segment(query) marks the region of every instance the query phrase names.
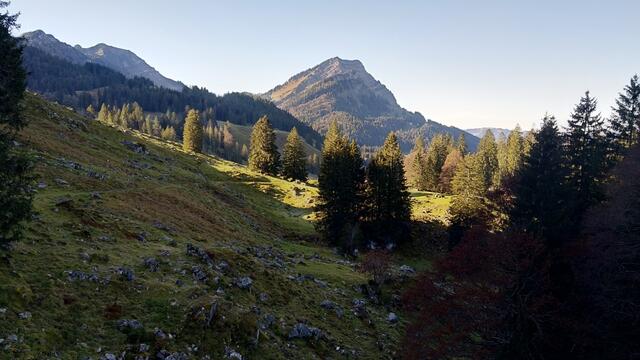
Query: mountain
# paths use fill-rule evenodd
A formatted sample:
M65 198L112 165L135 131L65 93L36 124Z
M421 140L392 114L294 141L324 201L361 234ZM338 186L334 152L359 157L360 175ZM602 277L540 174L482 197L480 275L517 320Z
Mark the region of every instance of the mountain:
M57 39L52 35L48 34L41 30L37 30L32 32L28 32L22 35L27 41L27 45L33 47L37 48L49 54L68 61L75 64L83 64L90 62L102 65L123 74L128 78L141 77L151 80L157 86L173 90L180 91L185 87L183 83L167 78L131 51L114 47L101 43L89 48L83 48L78 45L74 47Z
M157 86L150 80L140 77L129 79L119 72L92 61L71 63L69 56L54 56L40 47L26 46L23 55L23 64L28 72L28 89L60 103L84 111L90 104L97 110L104 104L121 107L126 103L137 102L148 115L160 115L161 127L174 126L180 136L185 107L194 108L205 112L213 119L250 127L260 116L267 115L276 129L288 132L295 126L300 134L308 143L317 148L322 144L322 137L314 130L287 112L275 106L272 102L245 93L228 93L220 97L203 88L193 87L177 91ZM64 50L57 53L68 54L69 47L61 46L50 40L46 48ZM171 115L173 119L169 120L164 114Z
M483 128L479 128L465 129L465 131L479 138L482 138L485 134L486 132L490 130L497 139L499 137L501 133L506 137L508 137L511 131L512 130L502 128L482 127Z
M448 133L455 137L464 134L470 147L475 147L479 139L457 128L447 127L434 121L427 121L419 112L411 112L401 107L390 90L366 71L364 65L358 60L346 60L335 57L292 77L288 81L261 95L322 133L326 131L330 123L334 120L338 121L343 130L362 145L379 146L390 131L396 131L400 135L404 151L408 150L419 133L428 139L436 133Z

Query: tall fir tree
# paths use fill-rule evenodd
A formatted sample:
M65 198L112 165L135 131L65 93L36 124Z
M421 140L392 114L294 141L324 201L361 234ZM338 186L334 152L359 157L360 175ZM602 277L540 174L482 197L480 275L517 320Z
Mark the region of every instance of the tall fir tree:
M10 32L17 27L17 15L12 15L7 12L2 12L10 3L0 0L0 245L20 239L23 230L22 223L31 216L32 194L31 183L33 179L31 173L33 165L30 158L23 151L16 147L14 142L17 132L27 124L23 115L21 102L24 96L26 85L26 73L22 66L22 57L23 47L19 39L13 37Z
M452 188L451 183L454 176L456 172L458 167L463 160L463 156L458 148L454 148L447 156L440 175L439 182L439 188L441 192L448 193L452 193Z
M295 127L293 127L287 137L283 152L283 176L286 178L290 178L295 180L306 181L307 179L306 155L303 143Z
M575 107L568 121L568 126L565 137L567 161L569 168L569 176L571 187L575 194L573 197L575 214L578 218L585 208L598 202L603 197L603 186L609 166L607 152L609 148L608 141L605 131L603 118L597 112L597 100L587 91Z
M456 146L457 149L463 157L468 153L468 148L466 143L466 139L464 135L465 134L460 134L457 141L455 146Z
M616 100L616 104L613 108L613 114L610 120L611 126L611 131L614 141L618 145L617 150L619 153L637 143L640 132L640 79L636 73L631 79L629 83L618 96Z
M396 244L407 238L407 223L410 219L410 199L406 184L403 165L403 157L395 133L391 132L387 137L383 145L375 155L367 168L366 207L366 221L373 226L372 235L378 238L382 245Z
M412 157L411 162L412 184L416 189L420 191L424 191L428 189L428 185L426 162L426 155L424 146L424 142L421 136L417 138L417 139L413 149L410 155Z
M191 109L188 113L184 123L183 138L183 147L184 151L200 153L202 149L203 130L201 125L198 111Z
M564 229L568 229L567 223L568 219L567 202L569 194L566 184L566 171L564 164L563 140L553 116L545 115L541 128L535 134L535 139L529 153L525 158L522 168L519 172L519 179L514 192L515 199L511 217L514 224L520 229L551 242L556 243L562 236Z
M97 116L97 120L104 123L108 123L109 121L109 111L107 105L104 103L103 102Z
M248 162L251 169L267 174L273 175L277 175L280 167L280 155L275 142L276 138L275 133L267 116L262 116L253 127L251 135L249 154L249 158Z
M505 142L499 146L498 157L498 173L496 183L499 186L505 178L513 178L522 164L524 148L524 140L521 133L521 129L518 124L509 134Z
M425 165L426 170L425 175L425 179L428 189L434 191L438 191L439 178L446 158L452 147L452 141L450 137L442 134L437 134L432 139L426 154Z
M335 121L330 126L325 136L318 179L319 201L316 209L319 217L317 224L319 230L330 244L340 247L344 252L350 254L360 245L362 234L359 224L359 219L362 208L362 193L364 180L363 161L358 147L355 142L349 142L347 138L341 134Z
M477 160L479 161L482 168L485 191L491 187L496 181L496 177L498 169L497 144L494 135L489 129L482 138L479 144L477 153L478 157Z

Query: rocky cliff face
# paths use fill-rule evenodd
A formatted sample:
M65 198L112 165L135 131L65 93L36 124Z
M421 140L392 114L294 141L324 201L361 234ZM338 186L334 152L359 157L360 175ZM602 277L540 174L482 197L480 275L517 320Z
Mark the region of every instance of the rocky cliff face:
M78 45L73 47L57 39L52 35L48 34L41 30L37 30L23 34L28 46L32 46L52 55L76 64L83 64L87 62L93 62L110 68L121 73L127 77L132 78L137 76L146 78L152 81L156 86L163 87L173 90L180 91L184 88L184 84L166 77L159 72L131 51L110 46L102 43L89 48L83 48Z
M427 122L420 113L408 111L400 106L391 92L368 72L359 60L346 60L334 57L312 68L295 75L286 82L262 95L323 134L332 121L336 120L344 131L357 140L360 145L380 146L389 132L395 131L401 134L413 134L402 139L405 150L410 147L417 134L431 134L427 139L434 134L440 132L451 133L456 136L463 131L453 128L449 128L432 121ZM469 140L473 143L473 136L469 135ZM424 131L418 131L425 126Z

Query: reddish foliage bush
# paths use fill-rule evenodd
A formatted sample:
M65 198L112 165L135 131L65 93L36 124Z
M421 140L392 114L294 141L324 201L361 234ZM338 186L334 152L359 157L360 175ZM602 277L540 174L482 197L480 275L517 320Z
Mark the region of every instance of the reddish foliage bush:
M386 279L387 275L391 262L391 256L388 251L380 250L374 250L366 253L360 267L361 271L370 274L378 285L382 285Z
M413 313L414 321L407 327L404 342L405 358L413 359L461 357L470 358L486 358L489 354L493 354L505 340L505 324L513 308L510 304L512 289L522 268L528 266L539 250L537 243L525 237L515 236L509 238L490 234L485 228L477 227L467 232L460 243L446 256L435 264L434 271L421 274L416 282L403 296L403 301L407 310Z

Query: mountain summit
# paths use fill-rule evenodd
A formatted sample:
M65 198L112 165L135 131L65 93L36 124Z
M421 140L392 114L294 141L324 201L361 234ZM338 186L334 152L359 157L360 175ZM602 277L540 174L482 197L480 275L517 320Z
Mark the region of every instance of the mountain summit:
M134 53L128 50L118 48L101 43L89 48L82 48L79 44L74 47L59 40L52 35L48 34L41 30L35 31L26 33L22 35L27 41L27 45L37 48L49 54L70 62L76 64L82 64L90 62L99 64L121 73L128 78L139 77L143 77L149 79L157 86L173 90L180 91L185 87L183 83L167 78Z
M436 133L441 132L457 136L464 132L459 129L447 127L432 121L427 121L420 113L407 111L398 104L392 92L384 85L370 74L359 60L347 60L335 57L292 77L286 82L262 95L323 134L332 121L336 120L346 133L363 145L380 146L389 131L397 131L403 143L403 147L406 151L418 135L424 136L427 140ZM476 138L469 134L465 134L472 145L477 142Z

